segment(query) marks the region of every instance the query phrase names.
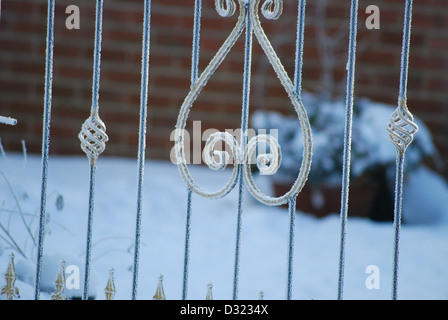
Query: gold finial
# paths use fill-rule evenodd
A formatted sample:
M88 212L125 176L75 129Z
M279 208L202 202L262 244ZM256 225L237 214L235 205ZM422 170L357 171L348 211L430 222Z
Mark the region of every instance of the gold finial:
M60 265L60 269L57 278L55 282L56 287L56 291L51 295L51 300L67 300L67 298L65 294L64 293L65 284L66 280L65 273L65 261L61 261Z
M15 298L19 299L20 298L19 291L17 287L15 287L15 282L17 278L17 277L14 264L14 255L12 252L9 257L10 257L9 262L6 273L5 274L6 284L2 289L0 293L1 294L6 296L6 300L14 300Z
M109 276L106 288L105 287L106 300L113 300L116 292L115 284L114 279L114 268L111 268L109 272Z
M206 300L213 300L213 295L212 291L213 285L212 283L208 283L207 286L208 289L207 290Z
M163 287L163 277L161 274L159 277L159 280L155 295L154 294L153 300L166 300L166 299Z

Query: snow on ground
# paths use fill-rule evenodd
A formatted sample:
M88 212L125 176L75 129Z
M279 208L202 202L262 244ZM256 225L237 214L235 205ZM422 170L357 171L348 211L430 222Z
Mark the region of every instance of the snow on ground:
M431 172L424 168L411 177L405 191L404 213L414 218L415 224L403 225L401 235L399 290L399 299L448 299L448 225L442 220L448 216L446 203L448 196L447 185ZM167 299L181 299L182 293L186 200L186 187L175 165L167 162L147 161L145 175L138 299L152 299L156 289L159 275L164 275L164 286ZM134 231L135 233L137 164L136 160L104 157L98 160L95 195L95 207L93 227L92 277L91 292L98 299L103 299L109 268L115 268L116 299L131 299ZM84 156L76 157L52 156L49 165L48 194L47 210L50 217L45 242L42 284L51 286L55 281L60 259L65 259L68 265L77 265L81 271L80 285L82 290L87 223L89 178L89 162ZM232 299L234 254L237 206L237 189L226 197L218 200L207 200L194 195L192 205L191 248L188 299L205 299L208 283L213 283L214 299ZM258 291L263 290L265 299L285 299L288 234L288 214L286 209L265 206L256 202L249 194L245 193L240 266L239 299L258 299ZM340 229L339 217L336 213L320 219L297 211L294 265L293 299L337 299ZM393 227L391 223L380 223L361 218L350 218L347 227L344 299L390 299L391 293ZM22 155L11 154L0 161L0 168L10 183L24 213L39 214L41 178L41 158L36 155L28 155L25 165ZM15 261L19 279L16 283L23 299L34 299L35 251L18 214L9 215L7 210L18 210L13 196L5 180L0 176L1 223L12 230L12 234L30 258L26 260L15 252ZM198 183L205 188L216 189L228 179L229 171L215 172L207 168L194 166L191 171ZM366 282L369 275L365 269L371 265L378 266L380 273L380 289L367 289ZM0 240L0 273L6 272L10 249ZM59 211L55 205L58 194L63 195L63 209ZM81 290L64 290L68 296L81 295ZM32 222L32 229L37 230L37 215ZM43 292L40 299L49 299L49 293ZM5 281L2 275L0 284L3 288Z

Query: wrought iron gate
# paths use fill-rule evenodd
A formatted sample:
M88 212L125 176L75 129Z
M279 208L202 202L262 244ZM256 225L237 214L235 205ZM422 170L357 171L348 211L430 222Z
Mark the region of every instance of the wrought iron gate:
M260 20L260 12L266 19L277 20L283 12L283 0L215 0L215 8L222 18L238 14L237 21L232 31L203 71L199 70L202 0L195 0L191 74L191 89L179 109L175 141L177 162L179 171L187 186L184 264L182 299L188 299L188 283L191 222L193 194L208 198L224 198L233 188L238 188L238 203L234 263L233 299L238 299L238 293L241 235L243 212L243 191L246 187L254 198L265 205L274 206L289 204L289 235L286 272L285 299L292 299L293 268L294 254L295 201L307 180L312 158L312 133L305 107L302 101L302 71L306 0L298 0L297 33L294 77L290 78L265 33ZM239 141L229 133L219 132L210 136L204 149L205 162L211 169L222 170L232 159L234 164L231 178L222 189L212 192L202 189L191 176L185 159L184 140L184 131L189 113L195 100L240 36L245 39L241 118L241 137ZM251 160L256 154L256 164L260 172L267 175L274 174L281 164L281 147L275 137L268 135L259 135L250 139L247 134L249 117L249 97L251 82L252 46L254 38L261 46L297 114L304 139L304 149L299 173L291 189L282 196L272 197L265 194L257 187L251 173ZM405 0L405 7L400 81L397 110L392 114L387 128L391 141L396 148L396 172L394 221L395 235L393 241L394 246L392 299L397 299L398 285L399 249L404 172L403 167L406 150L418 129L406 105L412 7L412 0ZM96 161L105 148L108 138L105 124L100 120L99 99L103 0L97 0L91 113L83 125L79 137L82 149L86 154L90 162L89 204L86 248L84 290L83 299L87 299L90 271L90 255L92 242ZM340 240L339 273L337 299L343 299L344 277L344 265L349 188L351 136L357 41L358 0L351 0L350 28L348 48L345 127L340 220ZM142 51L138 161L137 202L132 299L137 299L144 173L150 57L151 0L144 0L144 11ZM35 290L35 299L38 301L44 243L51 114L55 0L48 0L45 85L43 119L42 154L42 180L38 248ZM228 144L232 154L214 148L218 142ZM258 144L267 144L271 153L257 154ZM15 119L0 117L0 123L15 125ZM111 281L107 297L112 298L114 289Z

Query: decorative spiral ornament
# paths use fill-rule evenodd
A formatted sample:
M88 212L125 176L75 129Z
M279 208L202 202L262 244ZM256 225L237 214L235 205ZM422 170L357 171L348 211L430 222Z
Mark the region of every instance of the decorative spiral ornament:
M235 12L236 10L236 6L234 1L232 0L215 0L215 4L216 10L220 16L224 17L228 17L232 16Z
M283 11L283 0L266 0L262 6L261 10L263 15L266 19L272 20L276 20L279 18Z
M249 166L246 165L244 172L246 182L251 193L257 200L267 205L276 206L284 204L291 198L297 196L304 186L307 180L311 168L312 156L312 134L308 116L302 101L295 91L294 86L265 33L263 29L259 18L258 11L260 0L251 0L250 15L255 36L260 44L268 59L290 99L298 116L304 141L303 142L304 147L302 157L302 161L298 175L290 190L283 195L278 197L271 197L262 193L255 185ZM263 3L262 12L266 18L276 19L280 16L282 9L282 0L268 0ZM276 150L274 146L276 140L270 139L271 149ZM249 157L247 152L244 158ZM280 166L280 156L278 164ZM272 160L276 159L273 156Z
M312 140L310 123L302 101L296 92L294 86L265 33L261 25L258 14L260 4L260 0L238 0L240 12L237 22L231 33L194 84L185 99L180 109L176 126L175 137L175 147L178 166L180 173L190 190L206 198L219 198L228 194L235 187L238 176L238 170L242 165L243 177L250 192L258 201L270 205L282 205L301 191L307 179L311 167L312 153ZM290 99L299 119L304 139L304 148L302 160L298 177L289 191L280 197L271 197L261 192L257 187L253 179L250 164L259 143L266 143L270 148L270 153L258 155L256 159L257 167L262 175L272 175L276 173L281 163L281 151L278 141L270 135L260 135L253 138L244 147L239 145L235 138L229 133L218 132L210 136L203 151L203 158L208 166L214 170L223 170L230 162L233 156L234 164L232 174L228 182L222 189L215 192L208 192L201 189L196 183L190 173L185 158L184 133L189 113L195 101L210 78L221 64L244 30L247 26L247 19L251 21L253 31L268 59ZM283 0L265 0L263 4L261 10L264 17L273 20L278 19L283 12ZM228 17L234 14L236 7L234 0L215 0L216 11L223 17ZM225 151L215 149L217 142L223 142L231 148L232 157Z
M246 149L244 156L244 164L249 171L253 155L257 150L258 145L262 143L267 144L270 148L270 153L266 153L257 155L256 162L257 167L261 175L274 175L280 167L282 155L281 152L281 148L276 138L271 135L262 134L252 138L248 143Z
M240 12L237 22L231 33L199 77L186 97L180 108L175 131L175 148L178 168L182 177L188 186L189 189L205 198L220 198L225 196L235 187L238 174L238 166L234 166L231 177L222 189L214 192L209 192L199 187L193 178L188 168L185 156L184 137L188 116L194 102L210 78L221 64L242 33L246 25L245 18L247 11L245 4L242 0L239 0ZM221 15L228 16L234 13L235 9L229 10L234 4L233 0L215 0L216 9ZM209 161L209 165L213 167L216 163ZM237 151L239 154L239 147L234 150L234 157ZM233 142L228 146L233 147ZM208 147L211 148L211 141ZM229 11L224 14L225 10ZM219 168L219 164L215 168ZM224 160L224 154L222 159Z
M225 186L218 190L213 192L203 190L195 181L189 171L185 157L184 134L184 130L177 129L175 132L175 148L177 160L177 164L181 175L191 190L205 198L209 198L213 199L217 198L221 198L225 196L233 189L236 184L238 173L238 166L234 166L231 176ZM204 160L209 167L214 170L223 170L229 162L230 158L229 152L213 149L217 142L224 142L231 147L230 148L233 155L234 163L238 163L240 158L240 148L235 138L227 132L218 132L208 137L203 153ZM218 160L214 159L218 156Z
M223 142L230 146L233 155L234 163L240 163L240 147L234 136L227 132L218 132L213 134L207 139L205 147L203 151L203 158L208 167L214 170L221 170L225 169L230 162L231 157L227 151L219 150L215 150L214 148L218 142ZM216 156L219 159L216 162Z
M389 133L389 138L396 148L400 153L404 153L407 148L411 143L413 139L414 134L418 131L418 126L413 121L414 119L412 115L408 110L405 99L400 99L400 104L398 108L394 111L388 124L387 129Z
M260 202L269 205L278 205L281 199L271 197L261 192L256 185L252 175L251 163L253 158L253 156L257 149L257 146L261 143L266 143L269 147L271 153L261 154L257 156L256 161L257 168L259 169L261 175L272 175L276 173L281 163L281 151L280 146L275 138L270 135L259 135L252 138L248 143L244 155L243 171L246 184L250 193Z
M81 142L81 149L85 152L87 156L92 162L92 163L96 161L101 153L105 150L106 145L104 144L108 141L108 137L106 133L106 127L103 121L99 117L97 113L93 113L84 123L82 126L82 129L78 136Z

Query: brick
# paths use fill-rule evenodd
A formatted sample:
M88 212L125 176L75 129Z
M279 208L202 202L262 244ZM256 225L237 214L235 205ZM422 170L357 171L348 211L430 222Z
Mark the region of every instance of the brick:
M100 92L101 117L106 121L111 138L106 155L136 156L137 132L140 100L142 21L143 0L125 1L112 0L105 3ZM25 123L16 127L30 143L29 149L40 153L41 117L43 98L43 85L47 2L43 0L15 0L5 2L3 8L2 35L0 42L0 100L3 110L17 114ZM167 159L172 146L168 136L176 122L179 108L190 89L190 78L193 13L193 1L166 0L152 3L151 32L148 132L149 156ZM95 8L94 2L61 0L56 6L53 107L54 117L58 121L53 131L52 152L81 154L76 136L80 126L90 112ZM435 133L437 144L446 150L447 135L433 119L446 115L447 105L448 43L445 31L448 21L443 13L447 6L446 0L432 0L424 3L415 2L410 58L408 101L417 114L428 120ZM394 105L397 101L404 5L402 0L376 1L361 0L359 4L359 41L355 91L357 95ZM243 34L194 104L189 119L189 125L195 118L203 121L204 127L231 128L238 127L241 119L241 103L244 38ZM252 68L251 111L261 108L287 113L291 112L290 102L254 37ZM294 71L297 2L285 2L283 15L275 22L260 17L263 27L291 78ZM203 71L235 25L236 15L230 18L220 18L216 12L213 1L203 1L199 72ZM310 1L307 5L303 74L303 86L305 90L318 93L321 87L321 57L317 47L316 4ZM350 2L330 0L326 20L326 30L331 33L347 26ZM338 44L340 57L334 71L334 77L339 95L345 94L347 48L348 44L347 32ZM379 5L381 12L381 29L372 33L364 28L365 7L370 4ZM65 7L70 4L79 5L81 10L81 29L69 31L65 27ZM0 126L0 135L8 130ZM443 156L448 162L448 152L444 151ZM14 132L14 139L21 134ZM67 128L58 128L65 123ZM20 145L11 141L9 145Z
M43 75L45 70L44 65L30 62L20 61L12 61L11 66L11 70L14 72L20 73L35 74L39 74Z

